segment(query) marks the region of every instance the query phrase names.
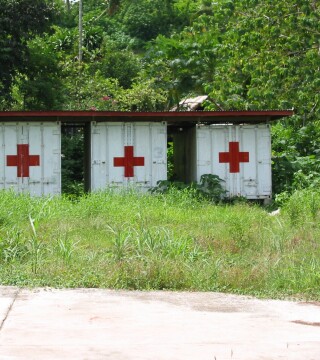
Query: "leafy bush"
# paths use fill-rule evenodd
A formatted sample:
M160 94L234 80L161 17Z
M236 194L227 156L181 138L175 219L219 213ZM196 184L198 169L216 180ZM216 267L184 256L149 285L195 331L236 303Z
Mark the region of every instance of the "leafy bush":
M199 184L193 181L191 184L186 184L182 182L177 181L163 180L157 182L157 186L150 189L150 193L160 193L164 194L169 192L171 189L188 191L191 195L196 197L200 199L207 199L215 203L217 203L221 201L226 192L221 184L222 180L216 175L209 174L205 174L201 176Z
M65 128L65 132L62 136L62 173L62 193L68 194L79 195L83 194L84 190L84 139L83 128Z
M273 184L276 203L280 206L286 203L294 192L298 190L308 189L313 190L318 189L320 185L320 158L316 155L309 155L311 156L297 157L291 161L284 156L278 156L276 162L274 158L273 171Z
M138 0L129 3L123 11L123 22L130 36L139 38L145 42L154 38L159 34L168 34L173 20L173 0Z

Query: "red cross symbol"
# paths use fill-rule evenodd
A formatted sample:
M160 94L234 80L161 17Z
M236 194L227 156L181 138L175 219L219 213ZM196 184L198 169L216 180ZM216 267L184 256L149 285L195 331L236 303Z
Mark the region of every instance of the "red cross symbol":
M40 166L40 156L38 155L29 155L29 144L18 144L17 147L17 155L8 155L7 158L7 166L16 166L17 168L17 177L29 177L29 167L32 166Z
M132 146L125 146L124 149L124 157L115 157L114 160L114 166L117 167L123 167L125 168L125 172L124 176L128 178L130 177L134 177L134 166L144 166L144 157L134 157L134 147Z
M239 149L239 142L229 142L229 152L220 152L219 155L219 162L222 163L229 163L230 165L230 173L239 173L240 171L240 162L249 162L249 152L240 152Z

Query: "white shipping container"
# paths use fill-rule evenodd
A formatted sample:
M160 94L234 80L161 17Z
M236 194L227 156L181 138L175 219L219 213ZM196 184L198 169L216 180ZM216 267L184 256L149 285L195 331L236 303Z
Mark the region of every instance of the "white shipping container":
M98 190L110 186L122 187L135 186L145 190L156 185L157 181L167 179L167 126L165 122L157 123L148 123L150 122L137 123L101 122L101 123L91 123L91 190Z
M61 132L60 123L55 122L49 123L32 122L28 123L11 123L9 122L0 124L0 140L2 144L0 155L0 189L12 189L18 193L25 192L38 196L61 193Z
M271 143L270 126L267 124L259 124L255 125L217 125L203 126L199 125L192 130L191 143L197 143L191 147L192 151L190 155L196 161L192 161L191 170L191 179L199 182L202 174L214 174L219 176L224 182L222 183L227 192L227 196L241 196L251 199L266 199L271 197L272 192L271 169Z

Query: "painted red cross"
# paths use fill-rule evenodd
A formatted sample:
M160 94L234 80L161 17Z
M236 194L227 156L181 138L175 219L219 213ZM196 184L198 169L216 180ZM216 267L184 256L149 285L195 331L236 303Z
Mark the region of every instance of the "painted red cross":
M124 176L128 178L130 177L134 177L134 166L144 166L144 157L134 157L134 147L132 146L125 146L124 149L124 157L115 157L114 160L114 166L117 167L123 167L125 168L125 172Z
M7 166L16 166L17 168L17 177L29 177L29 167L32 166L40 166L40 156L38 155L29 155L29 144L18 144L17 147L17 155L8 155L7 158Z
M230 165L230 173L239 173L240 171L240 163L243 162L249 162L249 152L240 152L239 149L239 142L229 142L229 152L220 152L219 155L219 162L222 163L229 163Z

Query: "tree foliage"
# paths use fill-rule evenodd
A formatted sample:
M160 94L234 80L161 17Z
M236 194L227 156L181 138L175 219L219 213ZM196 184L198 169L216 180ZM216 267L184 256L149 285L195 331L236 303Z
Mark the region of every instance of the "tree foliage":
M10 92L14 77L17 73L27 71L28 67L28 40L34 36L43 32L47 29L54 14L54 6L44 0L0 0L0 12L1 14L0 21L0 99L2 107L11 99Z

